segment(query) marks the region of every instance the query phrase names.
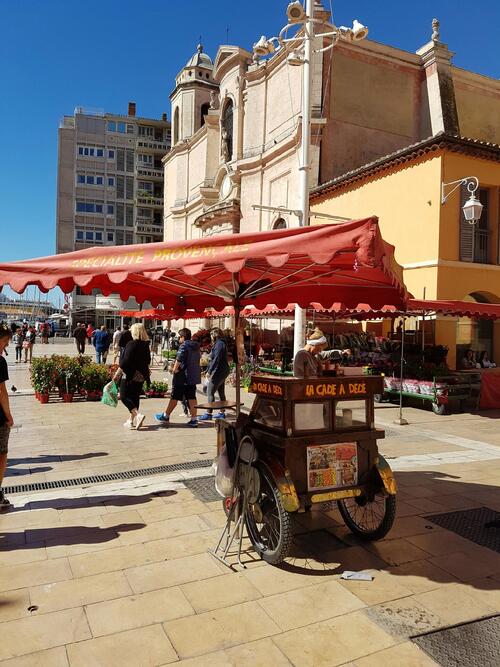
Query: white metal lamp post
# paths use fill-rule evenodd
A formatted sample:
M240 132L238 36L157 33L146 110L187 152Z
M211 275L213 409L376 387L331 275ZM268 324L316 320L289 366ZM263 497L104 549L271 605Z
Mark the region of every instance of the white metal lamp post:
M288 23L281 31L278 38L267 39L263 35L254 46L254 54L257 58L272 54L279 48L284 48L286 44L293 43L295 47L288 55L287 60L290 66L302 65L302 119L299 176L299 226L309 226L309 190L311 105L312 63L313 53L325 51L334 47L339 39L344 39L348 41L358 41L365 38L369 30L355 19L352 28L338 27L323 20L314 18L314 0L306 0L305 8L298 0L289 4L287 8ZM294 337L294 356L304 343L305 311L296 305L295 310ZM326 32L321 33L321 37L332 37L332 43L327 46L317 50L313 51L314 29L315 24L321 25L327 28ZM288 31L295 28L302 30L302 34L295 33L292 37L288 37Z

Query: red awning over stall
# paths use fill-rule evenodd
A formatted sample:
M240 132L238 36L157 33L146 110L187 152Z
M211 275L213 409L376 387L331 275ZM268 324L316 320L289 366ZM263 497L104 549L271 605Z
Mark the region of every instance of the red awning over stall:
M337 318L370 319L405 316L417 316L428 315L432 313L457 317L470 317L474 319L480 319L484 318L495 319L500 318L500 304L488 304L473 302L453 300L420 300L409 298L404 309L400 309L393 306L386 306L381 309L373 309L369 304L360 304L354 309L346 309L343 304L335 304L327 309L318 308L318 312L328 312Z
M465 301L451 300L425 300L409 299L408 304L408 309L417 312L435 312L444 315L448 315L458 317L468 317L476 319L495 319L500 318L500 304L490 304Z
M271 302L282 308L293 302L305 308L314 300L326 308L339 301L346 308L355 308L361 303L368 303L372 309L380 309L387 305L403 308L407 295L400 266L394 260L394 248L381 238L377 218L373 217L337 225L325 225L257 233L217 236L206 239L129 246L99 247L37 259L0 264L0 285L9 284L14 291L21 292L29 285L37 285L43 292L58 286L67 293L79 286L84 294L98 288L104 295L118 294L123 301L133 296L140 302L148 301L180 315L187 310L202 311L206 308L223 309L226 304L238 302L241 306L252 305L261 309Z
M197 312L188 310L184 311L181 315L177 312L161 308L138 310L133 311L125 310L120 311L119 315L123 317L142 319L170 320L179 318L186 319L199 319L220 317L224 317L234 315L234 309L230 306L225 308L221 311L217 311L209 309L201 312Z

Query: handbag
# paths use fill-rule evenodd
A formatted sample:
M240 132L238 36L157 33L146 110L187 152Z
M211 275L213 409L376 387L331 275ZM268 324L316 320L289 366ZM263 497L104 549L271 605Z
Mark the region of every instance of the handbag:
M29 349L31 344L30 341L26 340L24 340L22 345L23 349Z
M142 384L148 379L138 370L136 370L130 381Z

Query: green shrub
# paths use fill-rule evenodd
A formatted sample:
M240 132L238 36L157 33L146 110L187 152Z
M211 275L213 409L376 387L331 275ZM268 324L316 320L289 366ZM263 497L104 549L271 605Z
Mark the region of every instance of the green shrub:
M55 363L52 358L42 357L36 357L32 359L30 371L31 382L35 391L41 393L47 393L54 386L55 372Z
M82 371L82 387L88 392L100 392L109 381L109 375L108 368L103 364L90 363L83 366Z

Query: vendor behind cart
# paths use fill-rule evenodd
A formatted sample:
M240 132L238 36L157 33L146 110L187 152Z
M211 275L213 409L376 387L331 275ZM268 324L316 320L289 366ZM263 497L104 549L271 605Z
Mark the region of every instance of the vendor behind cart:
M296 378L305 378L322 376L322 366L318 354L327 348L327 340L322 331L316 328L308 337L305 345L303 349L299 350L295 356L293 366L293 373Z

